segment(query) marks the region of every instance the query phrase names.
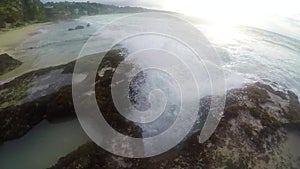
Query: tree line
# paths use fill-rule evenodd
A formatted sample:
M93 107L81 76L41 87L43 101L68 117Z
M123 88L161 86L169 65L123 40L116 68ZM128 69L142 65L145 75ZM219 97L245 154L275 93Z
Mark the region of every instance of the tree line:
M1 0L0 3L0 26L1 28L8 27L13 27L20 26L31 21L43 20L45 17L45 13L43 4L38 0Z
M97 3L83 2L51 2L43 3L39 0L0 0L0 29L7 28L16 27L24 25L30 23L42 22L58 20L63 19L76 18L85 15L94 15L101 14L118 13L141 12L147 11L147 9L136 7L122 7L111 5L106 5Z

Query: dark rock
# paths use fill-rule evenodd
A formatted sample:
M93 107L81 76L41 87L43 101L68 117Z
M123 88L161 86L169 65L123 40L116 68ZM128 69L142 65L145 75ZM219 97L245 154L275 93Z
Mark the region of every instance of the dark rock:
M8 54L5 53L0 55L0 75L2 75L18 67L23 63L15 59L8 55Z
M69 28L68 31L73 31L75 29L73 28Z
M201 99L198 121L201 122L180 144L164 154L150 158L140 159L133 159L116 156L104 150L93 143L88 143L80 147L66 156L59 159L52 169L67 169L80 168L84 169L97 168L200 168L260 168L264 166L276 166L276 168L291 168L293 158L286 158L288 154L278 151L286 139L288 130L298 128L300 124L300 104L296 95L292 92L287 93L276 91L266 84L254 83L239 89L234 89L227 92L227 98L223 116L216 130L210 138L204 144L198 143L202 125L206 118L210 108L210 100L217 97L209 96ZM72 98L71 79L75 61L67 64L43 69L27 73L11 81L0 86L0 142L18 138L25 134L43 119L53 121L69 117L75 117ZM124 58L119 50L110 51L99 66L107 68L104 72L98 71L95 81L96 98L103 115L108 123L117 131L133 137L141 137L141 128L134 123L126 121L123 116L119 114L113 104L110 89L111 80L117 66ZM84 70L75 73L87 74L90 64L96 64L97 59L97 55L84 57ZM88 75L86 78L95 78ZM129 70L131 65L127 65Z
M24 135L34 126L44 119L51 120L59 119L65 117L74 116L74 109L72 104L71 89L71 78L66 78L63 73L62 75L53 73L53 71L58 71L67 65L63 65L39 70L27 73L11 81L0 86L1 95L0 96L0 143L9 140L18 138ZM36 87L43 86L46 81L39 81L40 77L55 76L53 79L57 78L46 89L34 90ZM33 83L38 83L34 85Z
M89 22L86 26L86 27L90 27L90 23Z
M288 109L289 113L288 115L291 121L298 121L299 123L300 119L300 106L298 96L294 93L290 91L289 90L288 95L290 100Z
M59 169L63 168L67 169L78 168L88 169L89 168L143 168L147 169L156 168L260 168L266 166L276 166L276 168L292 168L293 158L286 158L287 154L279 151L286 138L286 133L289 129L285 127L285 124L289 124L295 119L285 115L293 112L291 111L300 111L298 107L300 105L294 94L287 94L279 91L271 92L269 87L259 83L248 85L245 88L228 91L224 115L213 135L205 143L200 144L198 138L201 130L197 130L176 147L169 151L161 155L149 158L139 159L133 159L116 156L104 150L93 143L87 143L59 160L51 169ZM201 100L200 109L203 112L198 117L205 118L202 114L207 114L210 106L210 101L211 97L206 97ZM285 109L288 111L279 111L277 116L273 114L272 107ZM291 106L291 103L293 108L287 108Z
M26 134L29 130L44 119L55 122L57 120L71 117L75 117L75 112L72 97L72 87L71 87L73 72L75 61L66 64L42 69L27 73L8 82L0 85L0 143L2 142L21 137ZM96 64L97 53L96 55L86 56L85 63L87 69L90 64ZM126 127L131 126L132 129L138 136L141 130L132 124L124 124ZM117 58L119 51L113 51L108 53L108 56L113 56ZM105 91L104 94L108 91L105 87L99 85L98 90ZM110 117L108 113L109 121L116 121L113 116ZM109 110L113 107L109 104L104 106ZM82 70L82 74L87 74L86 70ZM109 98L102 99L107 103Z
M84 29L84 26L80 25L79 25L75 27L75 30L82 29Z

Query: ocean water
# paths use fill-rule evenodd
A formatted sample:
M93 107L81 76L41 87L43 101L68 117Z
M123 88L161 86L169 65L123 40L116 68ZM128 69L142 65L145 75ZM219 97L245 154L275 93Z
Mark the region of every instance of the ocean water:
M230 26L206 23L200 24L196 22L194 26L200 30L207 38L215 48L220 60L220 67L224 71L226 84L226 89L230 89L240 87L247 83L250 83L258 81L270 84L275 88L282 90L291 90L300 96L300 40L299 21L294 20L292 25L290 19L281 20L282 30L271 23L269 25L261 27L249 26ZM82 48L90 38L95 36L94 33L119 18L124 17L131 14L114 14L110 15L88 16L76 20L54 23L41 29L39 33L26 40L22 45L17 48L16 58L21 60L24 64L15 70L0 77L1 81L8 80L29 71L37 69L69 62L77 58L80 54ZM45 168L54 163L59 157L63 156L88 140L87 136L82 131L80 125L77 121L72 121L58 124L51 124L44 122L38 125L24 137L4 144L0 146L0 164L4 164L5 168ZM94 47L106 45L105 39L116 36L113 32L109 34L102 32L104 38L100 41L93 41ZM136 30L135 23L130 23L116 28L119 32ZM81 30L68 31L69 28L73 28L78 25L85 25L89 22L91 26ZM141 41L131 41L131 44L127 45L129 51L138 45L142 45ZM199 73L199 77L204 77L198 81L207 81L207 75ZM138 22L147 24L144 18L139 18ZM64 138L66 133L72 134L68 138ZM210 88L202 87L204 93ZM176 51L185 52L180 48L176 48ZM39 160L33 165L31 161ZM158 60L162 63L167 60Z
M239 87L243 84L255 81L262 81L284 89L289 89L300 95L300 63L299 59L300 53L300 28L298 19L285 18L280 20L280 25L271 22L257 28L253 25L251 26L232 26L204 23L203 24L195 23L195 25L208 39L216 49L222 63L222 67L226 75L227 88ZM102 29L108 24L118 22L118 19L132 14L113 14L111 15L104 15L83 17L72 21L61 22L50 25L40 30L40 33L26 40L22 45L17 48L16 57L25 63L22 66L11 72L5 75L0 76L0 80L6 80L31 70L66 63L77 58L82 48L89 38L92 38L94 33ZM136 29L134 22L127 25L120 25L119 32L126 31L130 31ZM114 33L108 34L104 31L103 38L105 40L95 42L95 47L106 44L105 38L113 37ZM73 28L78 25L86 25L88 22L92 26L81 30L72 31L68 31L68 28ZM148 23L141 18L137 23ZM137 45L142 42L137 42ZM186 17L181 18L188 19Z
M299 37L299 32L295 32L295 36L291 37L289 36L290 32L285 34L262 29L258 28L241 26L233 28L228 28L220 29L210 25L206 26L198 26L207 36L216 48L223 63L223 68L226 73L227 82L228 88L233 88L242 83L249 83L258 81L266 83L280 90L291 90L298 95L300 94L300 57L300 40L296 38ZM295 29L299 29L299 27L295 27Z

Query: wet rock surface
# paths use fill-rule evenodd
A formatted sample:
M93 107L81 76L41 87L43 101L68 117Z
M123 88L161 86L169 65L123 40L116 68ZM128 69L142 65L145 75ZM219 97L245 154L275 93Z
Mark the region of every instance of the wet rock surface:
M57 163L50 168L55 169L69 169L80 168L84 169L109 168L300 168L299 158L284 149L289 132L300 131L300 105L298 97L292 92L285 92L277 91L267 85L260 83L247 85L243 88L231 90L227 92L226 104L222 119L213 135L203 144L199 143L199 137L203 123L206 118L210 105L211 96L200 99L199 119L190 135L181 143L170 151L156 157L141 159L133 159L116 156L102 149L92 142L84 144L66 156L59 159ZM55 121L75 116L72 94L72 77L75 61L67 64L47 68L27 73L15 79L0 86L0 143L6 141L22 137L32 128L43 120ZM141 137L142 129L135 124L127 121L119 114L113 105L110 91L112 76L115 72L115 68L123 58L121 52L117 50L108 53L96 75L95 82L95 91L98 104L107 122L119 132L134 137ZM96 62L95 56L90 56L84 63L85 67ZM89 76L86 70L81 70L82 79L78 83L87 78L95 78Z
M24 135L34 126L44 119L51 120L58 119L72 115L74 115L74 111L71 94L71 80L72 74L64 73L73 63L69 64L38 70L23 75L15 79L0 86L0 143L9 140L18 138Z
M45 119L51 122L54 122L65 118L76 117L75 114L72 97L72 82L73 70L76 62L74 61L67 64L51 67L30 72L1 85L0 88L0 143L10 140L22 137L25 134L38 123ZM95 62L97 55L86 56L85 63L87 66ZM114 51L107 54L113 56L118 55L119 51ZM87 70L82 70L81 74L85 75ZM99 90L108 91L103 89L100 85Z
M161 155L152 158L138 159L132 159L119 157L105 151L93 143L87 143L68 155L60 159L57 164L50 168L54 169L68 168L82 168L86 169L91 168L299 168L300 164L299 158L292 155L283 148L286 141L288 131L300 129L294 126L299 126L299 104L297 96L291 92L286 93L273 90L270 86L258 83L248 85L244 88L228 91L225 110L222 119L213 135L203 144L199 143L200 130L196 130L179 145L171 150ZM206 97L201 100L201 111L204 113L198 116L204 119L210 104L210 97Z
M80 25L79 25L75 27L75 30L82 29L84 29L84 26Z
M5 53L4 54L0 54L0 75L2 75L10 71L11 71L21 65L22 63L21 61L17 60Z

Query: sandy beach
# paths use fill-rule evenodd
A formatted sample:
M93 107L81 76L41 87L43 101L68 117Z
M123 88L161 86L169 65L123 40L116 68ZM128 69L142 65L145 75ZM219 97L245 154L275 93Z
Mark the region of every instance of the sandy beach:
M18 28L12 29L8 31L6 31L0 32L0 53L7 53L12 56L14 56L15 51L16 47L17 47L27 38L37 33L39 33L38 30L42 27L47 25L50 23L39 23L37 24L33 24Z

